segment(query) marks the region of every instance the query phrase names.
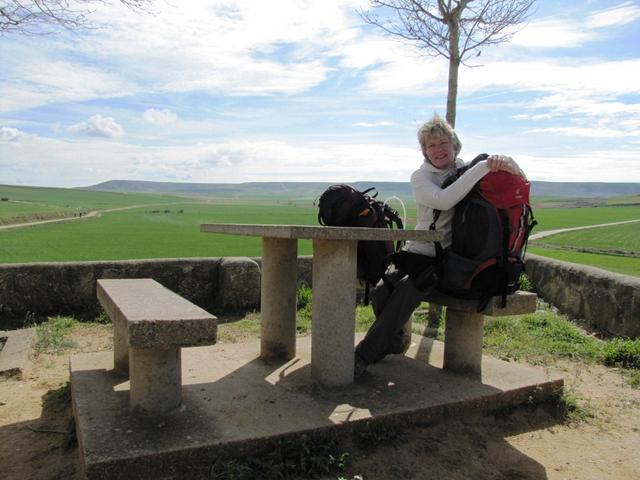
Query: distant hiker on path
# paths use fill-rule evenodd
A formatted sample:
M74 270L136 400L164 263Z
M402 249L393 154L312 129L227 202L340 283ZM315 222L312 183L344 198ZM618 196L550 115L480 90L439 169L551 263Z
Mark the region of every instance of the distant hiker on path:
M466 196L477 182L490 172L502 171L525 177L523 172L512 158L504 155L491 155L470 168L456 181L446 188L442 187L443 181L457 168L465 164L457 158L462 146L453 128L443 119L436 115L419 128L417 135L423 156L423 164L411 175L411 184L417 207L417 230L428 230L433 222L436 229L445 235L441 244L444 249L451 245L452 221L456 204ZM403 328L427 293L434 289L437 283L437 265L435 245L431 243L407 242L404 250L395 255L394 264L386 274L393 288L391 292L382 280L371 293L371 301L376 319L364 338L356 348L354 372L356 378L360 377L370 364L377 362L389 354L397 354L406 352ZM441 214L434 220L434 210L440 210Z

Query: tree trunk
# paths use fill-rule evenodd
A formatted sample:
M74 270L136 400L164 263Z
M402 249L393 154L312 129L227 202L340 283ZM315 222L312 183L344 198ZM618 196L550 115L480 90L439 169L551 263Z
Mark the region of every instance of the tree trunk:
M449 67L448 90L447 96L446 117L447 122L453 127L455 128L456 113L457 95L458 80L459 60L455 60L452 58L449 62Z
M461 61L459 51L459 19L455 18L449 21L449 68L448 85L447 100L446 119L449 124L455 128L456 110L459 66Z

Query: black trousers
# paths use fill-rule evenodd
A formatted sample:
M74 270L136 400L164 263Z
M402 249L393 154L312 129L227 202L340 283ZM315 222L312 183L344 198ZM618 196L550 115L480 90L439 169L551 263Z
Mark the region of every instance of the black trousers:
M407 275L392 268L386 275L394 287L391 292L381 280L370 294L373 311L376 318L365 337L356 347L356 353L368 362L373 363L379 361L388 354L403 353L408 347L405 340L404 329L410 319L412 314L427 294L424 290L417 288L413 280Z

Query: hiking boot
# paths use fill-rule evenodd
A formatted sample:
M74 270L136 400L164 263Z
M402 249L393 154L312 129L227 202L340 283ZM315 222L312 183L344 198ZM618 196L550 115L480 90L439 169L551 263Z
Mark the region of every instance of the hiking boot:
M369 365L367 361L357 353L355 353L354 358L354 379L358 379L365 373Z

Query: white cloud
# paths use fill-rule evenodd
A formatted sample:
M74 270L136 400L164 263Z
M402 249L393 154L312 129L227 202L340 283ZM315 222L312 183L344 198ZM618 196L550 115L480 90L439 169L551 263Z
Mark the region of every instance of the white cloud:
M143 115L144 119L148 122L155 125L165 125L173 123L177 120L177 114L169 109L158 109L152 108L145 111Z
M601 28L626 25L640 19L640 7L630 0L614 7L597 12L589 16L587 20L587 25L592 28Z
M543 20L533 21L515 34L511 41L512 45L534 48L571 48L580 46L587 42L595 39L594 33L582 28L580 24L572 22L566 19L561 20L549 19Z
M7 143L15 141L21 136L21 132L17 128L9 127L0 127L0 143Z
M4 183L61 186L80 186L93 184L112 179L125 179L173 181L222 182L273 181L311 181L348 182L358 180L371 180L406 181L410 174L420 163L418 146L408 148L378 143L361 143L339 144L319 142L291 142L274 140L213 142L161 147L150 147L112 142L106 144L98 140L84 139L71 142L34 136L18 151L0 143L0 158L10 158L11 162L5 167L0 165L0 175Z
M640 130L636 130L635 132L630 132L625 130L610 128L571 126L573 127L554 127L546 128L532 129L527 133L540 133L563 136L570 137L599 138L627 138L630 136L636 136L640 137Z
M563 182L640 182L640 174L637 167L637 153L627 150L612 148L608 150L594 150L576 154L560 155L533 155L529 153L515 150L510 153L531 180Z
M161 147L148 147L87 139L71 142L32 136L17 149L0 142L0 158L12 160L0 166L0 176L4 183L61 186L85 186L111 179L212 182L282 181L324 181L333 183L360 180L374 182L383 180L406 182L412 171L419 167L421 159L417 145L401 146L376 142L339 144L320 142L294 142L276 140L211 142ZM640 181L640 172L637 168L637 152L618 148L616 143L607 151L599 149L578 154L536 153L523 149L519 139L514 139L514 145L503 150L515 158L531 179L557 181L610 181L627 182ZM483 150L474 148L471 139L464 148L470 152Z
M355 41L350 42L338 46L332 50L331 54L339 58L341 66L351 69L362 69L376 64L388 62L406 53L407 47L387 37L365 36L361 36Z
M395 125L395 122L387 121L381 121L377 122L359 122L355 123L355 127L356 126L367 128L373 128L380 127L391 126Z
M108 138L114 138L122 136L124 132L123 128L111 117L103 117L100 113L92 116L85 122L80 122L69 127L69 131L73 133L84 134L90 136Z
M593 95L620 95L640 93L640 83L628 72L640 71L640 59L633 59L614 61L601 61L590 59L576 59L562 58L525 61L499 61L488 64L481 68L466 70L461 74L460 89L463 94L469 94L482 89L494 88L546 92L571 95L578 94L582 96Z
M551 48L558 49L579 47L591 42L598 41L606 37L608 27L617 27L634 22L640 18L640 6L629 1L616 6L587 15L560 18L556 17L531 21L527 26L516 33L511 41L512 45L534 48Z
M6 80L0 80L0 87L2 91L0 98L0 112L25 109L53 102L67 102L88 100L101 97L118 97L128 95L132 90L131 82L114 73L104 71L99 68L68 61L45 61L39 60L31 62L27 61L12 69L8 69L4 72Z
M251 95L292 94L302 92L323 82L332 70L327 64L332 49L354 41L359 32L353 26L362 24L355 13L364 0L337 0L317 1L279 0L276 4L251 0L191 0L187 6L173 2L155 2L153 15L136 14L117 2L104 5L97 3L91 17L92 21L109 24L107 28L97 29L79 36L62 36L46 42L32 38L26 38L0 53L5 80L0 80L0 111L11 111L57 102L80 101L95 98L121 97L138 93L202 91L214 94ZM28 54L12 60L17 49Z

